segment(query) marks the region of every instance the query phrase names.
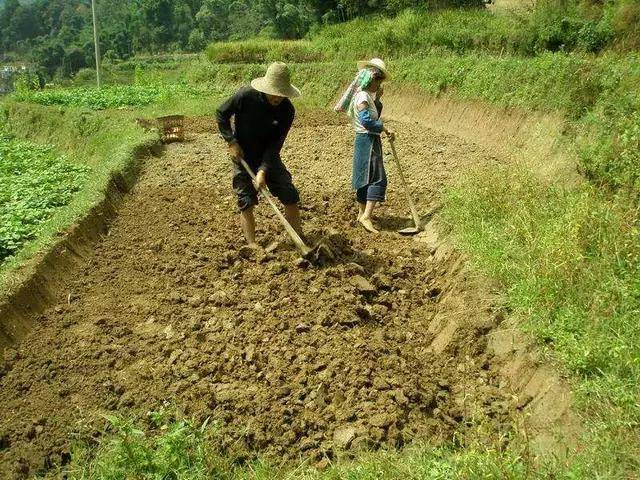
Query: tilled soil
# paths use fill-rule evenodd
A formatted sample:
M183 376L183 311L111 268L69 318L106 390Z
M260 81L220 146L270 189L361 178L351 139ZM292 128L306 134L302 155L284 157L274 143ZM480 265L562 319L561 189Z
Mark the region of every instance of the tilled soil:
M318 460L345 451L402 445L415 439L439 442L481 423L495 437L509 429L513 409L486 348L485 334L497 323L490 296L465 272L463 259L430 233L416 238L399 236L394 229L411 224L393 163L386 162L391 184L388 203L380 209L377 223L385 231L373 237L355 223L356 207L349 187L352 137L350 126L315 115L300 115L282 154L302 195L305 228L311 241L324 237L338 255L335 263L317 269L298 264L296 253L264 201L257 210L261 251L243 249L230 182L230 163L222 142L206 129L213 121L194 122L188 143L169 145L163 157L150 159L134 191L123 201L119 215L58 303L38 319L37 326L16 349L7 351L0 373L0 478L22 477L67 459L71 440L96 437L104 413L142 414L168 403L200 421L210 417L219 423L221 448L242 446L280 461ZM474 163L492 160L490 153L454 137L443 137L416 125L397 124L399 153L423 213L436 204L443 185Z

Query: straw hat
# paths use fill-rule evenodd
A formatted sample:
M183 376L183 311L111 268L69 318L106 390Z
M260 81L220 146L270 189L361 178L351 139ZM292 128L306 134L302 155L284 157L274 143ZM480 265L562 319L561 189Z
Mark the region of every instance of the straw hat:
M291 76L290 71L287 65L281 62L273 62L268 68L265 76L252 80L251 85L254 89L266 94L291 98L301 96L300 90L291 84L290 80Z
M370 60L357 62L358 69L370 68L374 68L379 70L383 75L383 79L389 79L390 76L386 68L385 62L379 58L373 58Z

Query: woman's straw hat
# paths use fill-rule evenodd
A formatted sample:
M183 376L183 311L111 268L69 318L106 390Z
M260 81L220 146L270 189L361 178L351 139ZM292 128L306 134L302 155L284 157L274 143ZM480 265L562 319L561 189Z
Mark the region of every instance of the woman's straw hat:
M385 62L379 58L372 58L371 60L365 61L360 61L357 65L359 69L372 68L378 69L382 73L385 80L390 78L390 76L386 68Z
M266 94L290 98L298 97L302 94L299 89L292 85L290 81L291 77L290 71L286 64L281 62L273 62L268 68L265 76L252 80L251 85L254 89Z

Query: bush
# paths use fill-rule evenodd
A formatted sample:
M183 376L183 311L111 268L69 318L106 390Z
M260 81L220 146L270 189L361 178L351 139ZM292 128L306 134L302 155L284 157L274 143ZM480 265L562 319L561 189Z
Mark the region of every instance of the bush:
M293 63L319 62L324 59L323 52L307 41L281 41L259 40L250 40L246 41L221 43L214 43L209 46L206 51L207 58L214 63L266 63L278 60Z

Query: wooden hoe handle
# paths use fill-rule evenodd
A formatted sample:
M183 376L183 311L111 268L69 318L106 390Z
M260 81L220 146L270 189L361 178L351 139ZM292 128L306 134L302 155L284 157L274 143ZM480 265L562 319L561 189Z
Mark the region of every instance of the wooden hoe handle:
M391 148L393 157L395 161L396 165L407 199L409 203L412 215L415 225L416 229L421 229L421 220L419 215L415 204L408 186L403 173L402 169L395 147L395 141L389 137L389 141Z
M271 206L296 246L303 256L308 255L311 250L304 242L279 209L272 196L266 188L262 187L259 190L261 194L265 197ZM244 159L240 158L239 160L242 166L255 183L256 176Z

